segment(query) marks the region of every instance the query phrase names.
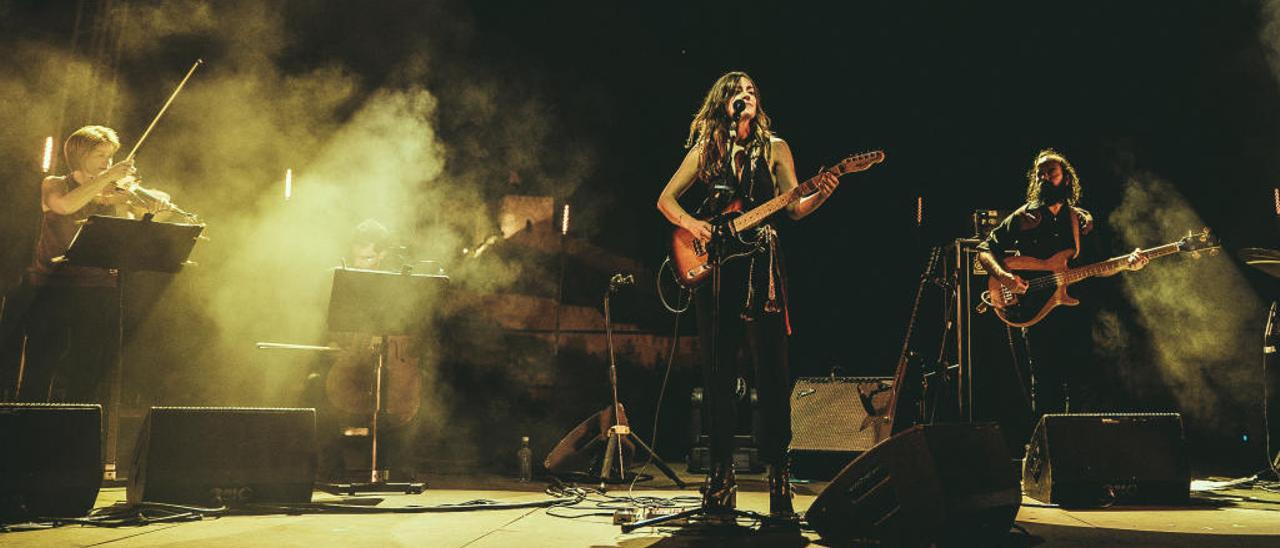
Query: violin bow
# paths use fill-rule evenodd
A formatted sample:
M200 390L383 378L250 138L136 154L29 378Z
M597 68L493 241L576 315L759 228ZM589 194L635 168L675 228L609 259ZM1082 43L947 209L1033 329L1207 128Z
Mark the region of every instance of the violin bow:
M203 64L203 59L197 59L165 103L129 153L125 161L134 158L136 152L160 119L183 88L198 67Z

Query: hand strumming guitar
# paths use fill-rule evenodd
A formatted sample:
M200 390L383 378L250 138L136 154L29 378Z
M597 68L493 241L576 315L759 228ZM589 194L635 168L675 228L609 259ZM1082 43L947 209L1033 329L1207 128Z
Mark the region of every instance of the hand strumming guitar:
M710 240L712 236L714 227L708 222L689 216L681 226L693 234L699 241L706 242Z
M1016 274L1008 271L1004 271L995 275L1001 284L1015 294L1025 294L1029 288L1029 284L1022 278Z

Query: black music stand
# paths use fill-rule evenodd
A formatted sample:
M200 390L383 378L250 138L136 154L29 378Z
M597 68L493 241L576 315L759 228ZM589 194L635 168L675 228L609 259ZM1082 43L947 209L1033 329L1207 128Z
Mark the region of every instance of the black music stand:
M128 273L138 271L177 273L188 263L188 257L206 225L153 222L150 213L140 220L117 217L93 215L84 220L64 255L54 259L54 263L78 266L107 268L117 270L117 338L116 361L112 370L107 407L107 433L104 457L104 480L116 480L117 439L119 434L119 414L123 359L124 289Z
M443 275L414 274L407 270L394 272L337 267L334 271L328 314L328 327L330 331L381 334L374 373L374 410L370 426L371 449L370 478L369 483L331 484L325 486L329 490L353 495L360 492L390 492L421 493L426 484L418 482L386 482L378 467L378 419L382 412L382 382L383 368L387 354L389 336L409 334L414 326L433 306L435 298L449 278Z

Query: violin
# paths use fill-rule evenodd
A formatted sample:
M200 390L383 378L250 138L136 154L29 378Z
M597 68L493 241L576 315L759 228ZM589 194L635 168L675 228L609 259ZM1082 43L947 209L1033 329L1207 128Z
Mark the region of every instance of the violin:
M129 175L114 182L116 190L125 194L126 202L133 206L149 210L155 213L171 211L183 216L194 222L198 221L198 216L183 209L175 204L167 193L141 186L141 179L135 175Z

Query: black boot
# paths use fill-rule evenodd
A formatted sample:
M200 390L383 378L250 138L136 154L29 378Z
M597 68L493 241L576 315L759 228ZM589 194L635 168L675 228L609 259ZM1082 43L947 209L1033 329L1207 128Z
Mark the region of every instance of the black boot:
M732 464L712 463L707 479L702 488L702 507L710 513L722 513L732 511L736 506L736 480Z
M766 525L798 529L799 521L799 516L795 513L792 502L793 494L790 482L789 464L769 464L768 469L768 481L770 508L769 513L772 523Z

